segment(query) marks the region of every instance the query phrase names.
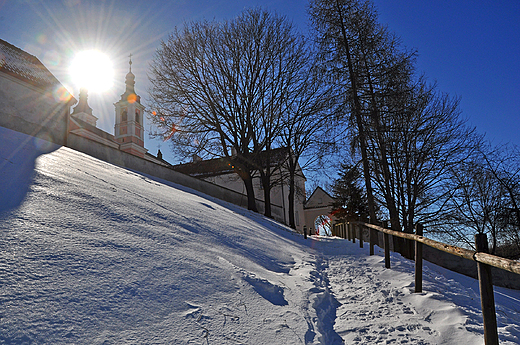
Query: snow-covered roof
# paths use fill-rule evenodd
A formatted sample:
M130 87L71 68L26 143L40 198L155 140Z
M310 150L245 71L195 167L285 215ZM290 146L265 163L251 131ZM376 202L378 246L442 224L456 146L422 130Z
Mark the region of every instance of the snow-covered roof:
M305 210L306 209L313 208L318 208L327 207L331 206L335 199L322 188L318 186L307 200L304 205Z
M192 162L173 166L173 169L179 172L192 176L201 178L206 177L215 176L234 173L234 163L237 157L233 156L231 157L226 157L204 160L199 160ZM279 167L287 158L287 148L277 148L270 151L271 156L270 167ZM266 151L264 151L255 159L265 162Z
M5 41L0 39L0 72L6 73L8 74L37 86L45 88L51 86L61 84L54 76L36 57Z

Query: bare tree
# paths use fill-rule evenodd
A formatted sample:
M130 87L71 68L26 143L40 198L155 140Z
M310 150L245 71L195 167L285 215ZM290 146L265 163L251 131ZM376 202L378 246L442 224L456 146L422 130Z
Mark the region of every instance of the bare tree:
M295 80L293 96L287 99L286 110L283 116L284 120L279 139L281 146L287 148L287 158L284 163L284 169L288 174L281 179L288 179L289 191L288 197L289 207L289 224L292 228L296 228L295 215L295 198L304 196L304 190L299 190L295 180L299 177L304 179L303 170L309 168L321 160L329 151L331 144L332 121L331 117L333 113L334 105L329 85L323 75L319 73L314 66L314 60L308 59L306 68L302 70L299 80ZM305 163L300 166L301 157Z
M505 197L506 207L503 211L503 225L509 228L509 232L516 245L520 249L520 158L520 151L517 146L507 145L502 145L486 152L482 150L481 153L486 164L486 169L492 174L496 181L505 191L506 195Z
M450 183L447 187L450 191L450 198L446 200L443 211L435 227L438 235L450 242L473 247L473 236L477 233L484 233L489 235L491 242L491 250L493 254L515 257L520 253L519 221L520 173L520 156L516 147L508 145L494 147L489 143L479 142L469 157L458 164L450 167L451 174Z
M437 92L435 86L428 85L424 78L415 76L415 51L407 51L401 48L400 40L384 26L378 23L377 12L370 1L354 0L311 1L311 15L323 51L322 58L323 66L334 76L338 91L344 94L345 112L350 115L347 119L354 133L354 144L360 153L371 221L375 219L376 204L380 204L387 210L392 230L412 232L418 220L426 221L438 214L447 198L445 183L449 175L450 167L460 161L471 151L474 140L473 131L465 126L458 109L458 100ZM404 256L409 254L405 249Z
M302 39L294 33L293 27L286 19L258 9L247 10L232 21L191 23L186 24L182 30L175 30L157 51L151 66L151 90L152 108L156 112L152 119L164 136L174 143L177 150L186 156L193 153L227 158L244 183L247 192L249 209L257 211L253 186L253 171L259 171L265 181L271 175L262 168L266 163L259 156L262 151L270 149L280 129L280 117L284 111L285 99L290 96L291 85L295 75L299 73L300 58L305 57L305 45ZM265 191L267 211L270 215L269 191ZM264 181L266 187L270 184Z
M453 167L457 167L471 155L479 146L479 136L475 134L473 129L468 128L460 117L459 100L437 92L434 85L428 85L422 78L406 92L402 94L396 106L392 100L385 108L385 118L384 125L387 129L385 135L390 169L389 181L385 183L385 189L377 188L384 191L389 190L397 208L405 231L412 232L416 222L428 223L437 217L443 208L451 190L447 185Z
M445 236L452 242L460 243L473 248L473 235L477 233L485 233L490 235L492 243L491 250L493 254L496 250L501 231L503 210L505 209L505 201L506 191L496 180L491 171L487 169L486 164L481 155L476 155L471 159L452 169L452 194L446 205L450 210L442 219L443 224L438 225L438 230L443 231Z

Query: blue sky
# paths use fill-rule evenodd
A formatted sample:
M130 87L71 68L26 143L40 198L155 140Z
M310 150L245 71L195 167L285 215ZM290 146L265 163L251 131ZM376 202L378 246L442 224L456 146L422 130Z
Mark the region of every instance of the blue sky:
M136 91L146 100L148 84L147 71L149 62L159 44L175 26L182 26L184 21L231 18L247 7L260 6L287 16L302 30L306 30L308 21L306 11L307 1L267 1L245 0L196 1L182 0L177 1L157 0L142 1L98 0L91 1L77 0L50 1L28 0L0 0L0 37L38 57L65 85L73 86L66 70L75 52L94 48L102 50L113 60L116 70L114 87L103 94L91 94L89 101L98 119L98 126L109 132L113 132L114 118L113 104L124 91L124 77L128 70L128 54L133 53L132 70L136 76ZM462 115L482 133L495 143L512 142L520 146L520 138L517 134L520 126L520 0L476 1L463 0L451 1L373 0L380 14L380 22L384 23L401 38L404 46L418 50L417 68L431 80L437 82L439 90L461 98ZM155 155L159 144L166 158L173 161L166 143L147 140L146 147Z

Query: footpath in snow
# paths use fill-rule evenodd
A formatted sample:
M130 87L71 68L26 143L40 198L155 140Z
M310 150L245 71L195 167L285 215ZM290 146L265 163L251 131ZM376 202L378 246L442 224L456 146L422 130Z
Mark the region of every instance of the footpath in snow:
M0 325L0 344L370 344L483 344L483 332L477 281L425 263L423 293L413 294L413 262L392 254L392 270L385 270L382 253L370 257L367 250L342 239L312 237L306 240L286 227L262 216L175 184L121 168L66 148L55 146L0 127ZM520 344L520 292L496 287L495 294L501 344Z
M478 284L477 280L450 271L427 262L424 263L423 293L414 293L414 262L403 258L399 254L391 253L392 269L384 269L384 251L376 247L376 255L369 257L367 248L362 249L349 242L345 250L345 240L337 239L321 239L327 243L323 255L327 263L326 275L328 279L330 288L337 302L334 330L346 344L483 344L483 329ZM520 291L494 287L501 344L520 344Z

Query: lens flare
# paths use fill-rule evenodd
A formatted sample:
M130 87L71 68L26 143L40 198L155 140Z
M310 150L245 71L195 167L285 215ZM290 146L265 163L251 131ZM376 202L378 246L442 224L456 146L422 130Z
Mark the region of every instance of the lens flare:
M59 53L57 51L53 50L46 52L43 59L45 65L49 65L56 66L60 65L61 61L61 57Z
M177 133L177 128L175 124L172 124L170 128L169 133L165 133L168 135L165 135L164 140L165 141L170 140L175 133L176 131Z
M53 96L55 100L61 102L65 102L69 101L72 97L72 96L69 92L64 86L59 86L61 87L56 88L53 93Z
M53 138L51 134L47 132L41 132L36 135L33 139L34 146L41 152L44 153L48 153L55 149L55 144L53 144Z
M38 36L37 34L36 41L41 44L46 44L47 42L47 36L44 34L39 34Z
M127 101L132 104L136 102L137 98L136 94L131 94L127 97Z

